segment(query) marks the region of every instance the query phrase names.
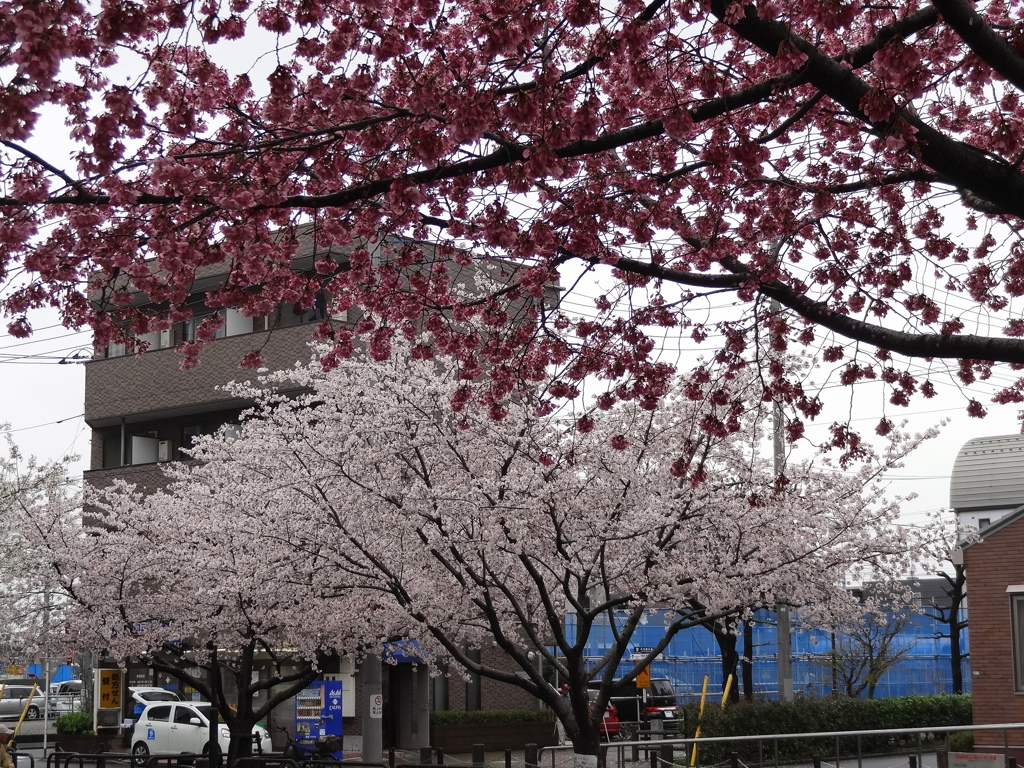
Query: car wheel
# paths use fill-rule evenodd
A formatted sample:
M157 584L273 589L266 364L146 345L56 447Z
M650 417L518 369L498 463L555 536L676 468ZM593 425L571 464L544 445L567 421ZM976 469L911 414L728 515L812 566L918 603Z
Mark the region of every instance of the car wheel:
M138 768L144 765L148 759L150 754L148 746L143 742L137 742L132 749L132 764Z
M638 731L637 724L632 722L620 722L618 734L618 739L622 741L632 741L636 740Z
M33 720L38 719L40 715L40 711L38 707L33 705L28 708L26 714L26 720Z

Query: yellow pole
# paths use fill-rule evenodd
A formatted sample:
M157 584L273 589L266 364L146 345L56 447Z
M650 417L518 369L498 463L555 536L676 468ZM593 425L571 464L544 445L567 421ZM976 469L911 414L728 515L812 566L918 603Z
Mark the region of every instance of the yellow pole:
M704 710L709 680L709 675L704 676L698 716L698 722L695 730L694 739L700 738L701 722L704 714ZM696 765L697 753L697 745L696 742L692 745L690 764L691 768Z
M721 709L724 711L726 705L733 681L733 676L734 675L730 674L727 679L723 692L721 704Z
M34 683L29 696L23 709L20 717L14 729L14 732L10 739L10 744L13 745L16 740L20 730L20 728L26 717L27 711L32 705L32 700L38 687L38 683ZM0 688L0 697L2 697L2 688Z

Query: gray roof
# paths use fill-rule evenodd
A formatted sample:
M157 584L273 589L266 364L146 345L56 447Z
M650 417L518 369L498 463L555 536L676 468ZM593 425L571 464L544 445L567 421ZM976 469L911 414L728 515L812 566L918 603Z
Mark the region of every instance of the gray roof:
M950 506L958 512L991 509L1014 509L1024 504L1024 435L1016 434L971 439L962 446L954 462L950 483Z

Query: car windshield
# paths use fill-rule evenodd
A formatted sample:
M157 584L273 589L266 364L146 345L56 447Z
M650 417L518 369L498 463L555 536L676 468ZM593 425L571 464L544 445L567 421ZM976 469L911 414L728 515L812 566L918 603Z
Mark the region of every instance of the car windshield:
M658 696L674 696L674 691L670 682L666 680L651 680L651 693Z

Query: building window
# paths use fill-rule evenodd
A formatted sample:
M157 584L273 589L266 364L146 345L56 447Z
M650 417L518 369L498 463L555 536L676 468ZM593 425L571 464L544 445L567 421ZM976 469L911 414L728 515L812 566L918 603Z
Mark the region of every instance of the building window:
M236 423L239 412L234 411L217 419L183 425L181 432L181 446L185 449L190 449L194 447L199 437L213 435L223 428L225 437L230 442L240 437L240 426Z
M123 462L122 451L122 437L120 431L104 433L102 437L103 451L102 466L105 468L122 466Z
M135 465L155 463L160 460L161 442L156 431L154 430L143 433L130 435L128 444L129 452L129 465Z
M184 337L187 342L196 342L199 327L207 318L211 318L218 314L223 314L216 312L206 312L208 313L195 315L184 323ZM214 338L219 339L226 337L226 322L223 322L223 316L221 326L214 332Z
M1010 607L1012 631L1012 646L1014 677L1014 688L1016 692L1024 693L1024 591L1015 591L1010 594Z

